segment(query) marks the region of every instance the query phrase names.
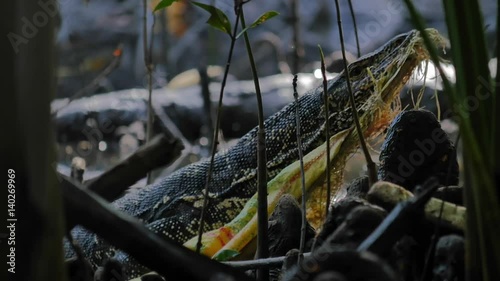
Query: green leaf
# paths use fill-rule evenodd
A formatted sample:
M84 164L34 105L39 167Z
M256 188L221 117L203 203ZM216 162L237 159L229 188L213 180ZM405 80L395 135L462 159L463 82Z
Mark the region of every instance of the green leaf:
M260 25L270 19L278 15L279 15L279 13L275 11L269 11L263 14L249 26L243 29L243 30L235 37L238 38L249 29L256 27Z
M172 2L177 2L180 0L161 0L156 6L154 10L155 13L157 11L165 8L168 7L174 3Z
M237 251L229 249L228 249L220 251L217 255L216 260L221 261L227 261L241 254Z
M452 103L452 108L458 113L460 128L460 133L463 144L462 152L463 156L464 186L465 205L467 209L467 221L465 250L466 254L465 265L467 280L493 281L500 280L500 243L497 238L500 231L500 206L498 190L494 172L498 165L498 157L495 157L498 152L498 140L494 134L497 127L498 106L494 103L498 96L493 95L493 85L488 67L489 56L484 32L480 4L478 0L459 1L449 0L444 0L443 4L453 60L456 72L456 84L452 88L444 78L445 92ZM422 33L423 27L423 21L410 0L405 1L414 22ZM437 66L438 62L435 51L427 46L430 53Z
M229 21L227 16L219 9L213 6L204 4L197 2L192 1L192 3L197 6L205 10L210 13L210 17L207 22L209 25L226 33L231 36L231 25Z

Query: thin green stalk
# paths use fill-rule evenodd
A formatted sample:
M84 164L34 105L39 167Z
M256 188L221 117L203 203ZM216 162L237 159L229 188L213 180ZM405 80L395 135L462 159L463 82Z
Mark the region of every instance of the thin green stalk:
M475 140L471 124L459 95L455 94L455 90L452 86L440 64L440 60L435 47L425 30L425 26L422 18L418 13L411 0L404 0L407 6L415 26L420 32L425 45L431 59L437 68L442 79L445 91L448 95L452 104L454 104L454 110L460 120L460 124L462 128L464 143L466 143L471 154L471 159L469 159L475 163L470 166L477 168L482 167L483 158L478 144ZM478 172L485 181L489 184L493 184L485 169L478 169Z
M305 175L303 159L301 132L299 111L300 111L298 99L297 86L297 74L295 74L293 80L293 94L296 106L295 107L296 132L297 142L297 146L299 157L300 168L301 174L301 181L302 197L301 201L302 207L301 209L302 213L302 218L301 233L299 249L298 263L302 262L305 245L305 239L307 226L306 213L306 190Z
M331 178L329 175L331 169L330 148L330 133L329 135L330 130L329 113L328 90L326 74L326 68L325 64L324 55L321 46L318 45L320 53L321 61L321 71L323 79L323 94L325 109L325 123L326 131L325 129L326 137L326 168L327 174L326 181L327 187L326 210L325 219L328 215L329 209L331 202Z
M467 101L466 97L474 97L483 92L491 90L491 81L488 67L487 55L482 23L482 20L477 1L469 1L461 3L453 1L443 0L444 7L447 12L446 17L451 45L453 46L452 51L455 67L457 77L468 77L467 81L463 81L457 80L457 84L456 93L464 99L465 105ZM492 109L490 104L479 101L477 101L478 107L483 110L470 110L466 108L471 123L474 124L473 131L481 137L476 139L481 149L489 148L489 130L488 121L490 121ZM487 82L482 89L477 89L477 78L484 78ZM474 16L474 21L467 19L461 17L467 15ZM468 74L478 75L470 78ZM467 36L462 36L465 32ZM482 155L487 157L487 154ZM450 28L453 26L457 28ZM490 159L488 157L483 159Z
M377 177L376 166L372 160L367 147L361 127L359 122L359 118L358 113L356 109L355 103L354 96L352 92L351 81L346 58L345 51L343 31L339 4L338 0L335 0L336 7L339 32L342 52L344 63L344 71L346 75L349 95L350 104L352 109L353 118L353 122L355 123L357 133L359 137L361 147L365 157L367 163L368 177L370 186L377 181Z
M431 59L438 70L443 82L444 89L450 99L451 102L454 106L454 111L459 117L462 128L464 143L470 143L469 149L470 149L473 156L472 162L480 163L482 160L478 146L474 139L474 137L470 123L464 111L464 107L457 94L455 94L455 90L445 73L440 63L440 60L435 47L425 30L424 21L418 13L411 0L404 0L407 6L415 26L419 31ZM482 173L483 178L488 176L484 173Z
M352 1L350 0L348 0L349 7L351 16L353 22L355 37L356 40L357 54L358 59L361 55L359 41L357 25L353 7L352 5Z
M491 117L496 115L495 98L490 90L491 85L490 75L487 66L487 56L479 5L478 1L454 1L444 0L444 5L454 64L456 69L457 83L456 87L452 88L441 69L436 52L427 35L424 31L423 21L410 0L405 0L415 25L420 30L426 46L444 81L445 91L454 105L454 109L460 119L461 132L463 136L465 173L465 204L467 208L466 265L466 272L467 280L500 280L500 272L498 265L500 258L500 245L497 238L499 228L497 223L500 218L499 201L493 178L494 164L490 155L494 154L491 148L495 142L495 130L489 129L496 120L492 121ZM475 108L468 108L467 103L475 99L476 104ZM479 100L481 95L486 100ZM481 79L487 82L482 83Z
M497 4L497 19L496 48L496 52L497 62L496 67L497 71L495 79L495 93L492 98L492 104L494 105L494 109L492 113L492 120L495 120L491 124L492 135L497 141L500 140L500 130L496 124L496 120L498 120L500 107L500 98L497 96L500 95L500 43L500 5ZM497 187L497 194L500 196L500 182L498 182L500 175L500 162L499 164L500 156L500 150L493 139L491 142L491 154L493 158L492 167L495 167L495 172L497 179L496 185ZM500 201L500 197L498 200Z
M268 235L267 191L267 182L266 149L265 134L263 110L262 98L257 71L247 31L243 33L246 48L248 55L255 87L258 107L258 130L257 153L257 177L258 183L257 187L258 199L257 217L258 221L258 233L257 258L266 258L269 256ZM261 281L269 280L269 269L265 268L262 268L257 271L257 279ZM237 10L241 14L240 19L243 30L246 26L245 19L243 11L242 3Z
M240 12L236 12L236 20L231 37L231 41L227 60L224 75L221 84L220 92L217 110L217 116L216 116L214 133L212 141L211 157L209 166L207 176L204 192L203 206L200 217L200 222L198 230L198 238L196 250L197 253L200 253L202 242L201 243L202 238L204 223L205 214L208 203L209 198L208 196L210 183L213 171L214 161L215 156L217 148L218 141L218 136L220 125L220 121L222 106L223 95L228 75L236 39L237 30L240 16Z
M443 1L457 78L456 89L465 106L472 100L476 100L476 108L466 108L467 120L472 138L464 140L464 160L472 160L465 162L466 182L470 184L464 187L467 195L465 202L468 210L466 252L471 253L475 252L478 254L466 259L466 275L469 280L500 280L500 271L498 267L500 260L500 244L497 238L499 230L497 223L500 218L500 211L498 197L493 181L493 161L491 157L493 153L490 142L494 140L494 131L490 130L490 122L495 123L491 118L495 111L491 88L491 79L488 67L488 57L483 30L481 10L478 1ZM477 146L477 153L467 149L471 146ZM479 85L481 78L485 83ZM473 159L474 157L478 159L477 164ZM484 99L478 98L483 95Z
M202 65L198 68L198 72L200 76L201 95L203 99L203 108L206 118L206 133L204 133L210 141L206 144L207 148L212 146L212 140L207 136L214 130L213 117L211 101L210 95L209 83L210 83L207 71L207 66L203 62Z

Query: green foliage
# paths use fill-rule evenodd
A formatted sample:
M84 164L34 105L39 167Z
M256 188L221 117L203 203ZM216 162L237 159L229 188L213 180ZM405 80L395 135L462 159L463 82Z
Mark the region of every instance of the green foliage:
M213 6L204 4L197 2L191 2L195 5L203 9L209 13L210 17L207 22L209 25L231 36L231 25L229 21L227 16L219 9Z
M246 27L235 37L238 38L249 29L254 28L262 24L272 18L278 15L279 15L279 13L275 11L268 11L263 14L249 26Z
M482 18L478 1L467 1L463 3L456 3L453 1L444 1L444 6L447 12L447 22L449 29L451 45L453 46L452 53L456 68L457 73L457 77L469 77L463 80L457 80L456 94L464 100L464 107L468 106L467 102L477 102L477 108L473 108L468 112L473 126L472 128L476 136L482 136L476 139L478 143L479 151L483 157L484 165L492 167L492 157L494 154L495 144L491 135L496 128L494 118L492 123L491 117L494 116L495 110L494 104L492 101L495 97L492 89L491 78L488 66L488 56L483 29ZM463 20L464 16L468 19Z
M493 85L488 66L488 55L484 34L482 17L478 1L465 1L443 0L453 60L456 72L456 85L452 86L442 74L445 85L445 91L453 104L453 108L459 119L464 149L465 193L465 201L467 209L466 254L466 264L467 280L473 281L477 280L490 281L500 280L500 242L497 237L500 232L500 208L499 195L495 185L494 177L496 166L498 137L496 123L496 119L498 107L496 94L493 90ZM418 29L422 32L424 28L422 20L410 0L405 0L413 20ZM424 35L424 40L434 62L438 63L436 52Z
M222 11L214 6L192 1L192 3L208 12L211 15L207 22L209 25L231 36L231 24L228 19L227 15ZM249 26L240 31L236 37L237 39L251 28L254 28L262 24L275 16L279 15L279 13L275 11L268 11L263 14L257 19ZM155 9L155 10L164 2L168 2L167 7L173 2L178 0L163 0Z
M168 7L172 5L174 1L175 2L177 2L180 0L161 0L156 6L154 10L155 11L157 11Z
M215 260L222 261L226 261L230 260L235 257L236 257L241 254L237 251L233 250L223 250L217 255L217 259Z

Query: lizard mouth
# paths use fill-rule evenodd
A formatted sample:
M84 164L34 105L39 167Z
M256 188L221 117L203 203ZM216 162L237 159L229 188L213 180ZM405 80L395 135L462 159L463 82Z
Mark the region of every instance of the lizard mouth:
M386 54L377 58L372 57L372 61L377 62L379 73L375 75L368 70L368 76L363 79L372 79L364 82L369 86L365 91L367 98L362 104L356 106L360 114L359 119L363 134L365 138L370 139L379 135L390 123L393 119L401 110L398 96L401 90L411 76L412 73L421 62L429 58L428 52L424 47L422 38L417 31L411 31L409 34L393 39L396 44L392 44L388 43L386 50L380 50ZM343 142L339 151L332 160L335 164L330 173L333 182L342 182L342 168L348 156L352 154L358 147L359 143L359 138L357 132L354 128L354 123L349 127L350 132ZM315 226L319 226L324 219L324 212L320 212L314 211L322 208L318 207L325 201L323 192L320 187L312 190L308 201L308 205L313 207L308 209L308 219ZM427 31L433 43L438 45L445 41L443 38L435 29L428 29Z
M361 125L366 131L367 137L373 136L388 125L392 117L400 111L398 95L411 76L413 72L421 62L429 59L429 55L424 45L423 40L418 31L411 31L406 36L393 39L396 43L401 42L399 45L395 44L389 44L387 55L381 60L379 69L383 70L377 75L373 74L369 75L373 83L371 90L375 92L368 98L361 107L363 114L360 118ZM434 29L427 29L426 31L432 42L437 45L445 45L445 39Z
M414 69L423 61L429 59L429 55L427 50L424 46L423 39L418 31L411 31L412 36L407 36L405 40L397 47L391 51L389 55L386 56L387 62L383 72L375 83L376 89L380 94L381 98L385 101L387 101L394 98L409 79ZM440 35L436 29L429 28L425 31L433 43L438 46L445 46L445 39Z
M357 110L361 120L365 120L361 125L364 130L371 125L377 118L373 118L374 112L378 112L382 109L386 114L391 104L396 110L399 99L397 98L401 90L410 78L413 71L421 62L429 58L428 52L424 46L420 32L414 30L409 32L399 35L377 50L360 58L348 66L348 70L352 92L354 96L356 110ZM347 76L345 72L341 72L338 82L339 86L333 94L335 96L333 105L334 111L343 111L348 114L343 118L349 121L351 108L347 88ZM445 39L434 29L428 29L425 31L435 45L445 45ZM337 127L341 127L346 128L354 124L335 124L333 133L338 132ZM396 102L396 106L392 103Z

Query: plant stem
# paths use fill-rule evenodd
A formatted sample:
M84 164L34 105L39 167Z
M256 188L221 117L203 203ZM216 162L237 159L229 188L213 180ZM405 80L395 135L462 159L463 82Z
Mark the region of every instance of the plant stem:
M346 75L350 102L352 110L353 117L353 121L355 124L357 133L359 137L360 141L360 145L364 154L367 163L368 177L370 186L377 181L377 177L376 166L372 160L366 145L364 138L363 132L360 125L359 120L358 113L356 109L355 104L354 96L352 92L351 81L346 59L344 41L340 9L338 0L335 0L336 7L339 32L342 52L344 63L344 71Z
M238 11L236 14L236 20L231 37L231 41L227 60L224 75L221 84L219 99L217 110L214 133L212 142L211 157L209 166L207 176L204 192L204 196L203 205L200 217L200 222L198 232L198 240L196 250L197 253L200 253L202 243L201 243L204 224L205 213L208 205L208 195L209 191L208 191L211 178L213 171L214 162L214 158L216 153L218 142L218 136L220 124L220 120L222 108L223 95L228 75L232 57L235 43L240 14Z
M254 260L232 261L222 262L222 263L238 269L241 270L247 270L256 269L264 267L269 268L278 268L282 267L283 263L286 258L286 256L282 256L278 257L274 257L263 259ZM304 257L306 258L310 256L311 256L311 252L306 252L308 253L304 253Z
M56 109L51 113L51 117L56 117L58 112L69 105L72 101L95 91L98 87L100 83L107 77L117 68L118 68L121 62L123 51L123 46L121 42L113 52L113 58L112 60L101 73L100 73L88 84L79 90L74 94L68 98L64 105Z
M152 94L152 67L153 69L152 60L152 52L151 52L153 33L153 25L151 31L151 41L148 46L147 18L147 10L148 12L147 0L143 0L143 40L144 58L145 66L147 71L148 83L148 114L147 125L146 144L151 140L153 133L153 119ZM147 184L150 184L152 181L152 173L148 171L147 178Z
M492 97L493 110L492 115L493 115L491 120L498 120L500 107L500 97L499 99L500 91L500 57L499 59L500 51L500 30L499 32L500 24L500 5L497 4L497 12L496 47L496 52L497 62L496 67L497 71L495 79L495 84L493 89L495 93ZM500 150L495 142L496 141L491 141L491 149L492 153L491 154L493 158L492 167L494 167L494 173L496 177L496 181L498 200L500 203L500 184L499 180L500 174L500 165L499 161L500 157ZM500 130L498 127L497 121L493 121L491 125L492 135L494 138L494 140L500 140Z
M357 26L356 19L354 12L354 11L351 0L348 0L349 7L351 16L353 22L354 30L356 40L357 54L358 59L361 55L359 41Z
M497 223L500 217L497 189L493 180L493 172L492 162L489 157L494 153L487 141L495 142L493 131L486 126L497 121L491 117L495 116L494 97L488 100L480 100L476 109L472 111L466 105L469 98L477 99L476 95L483 95L488 94L491 81L489 71L487 67L487 56L480 13L478 1L443 1L447 22L448 31L457 78L456 86L452 87L440 66L436 50L424 28L423 20L410 0L405 0L413 22L419 31L431 58L438 68L443 80L445 91L454 106L454 110L459 117L464 149L463 153L465 178L464 191L465 205L467 209L466 248L466 280L499 280L500 272L497 265L500 260L500 245L496 238L499 229ZM483 79L487 81L484 85L477 85L477 79Z
M257 171L258 187L257 185L258 199L258 208L257 213L258 221L257 258L266 258L269 256L268 237L268 224L267 201L267 182L266 149L263 108L262 99L257 71L247 31L245 31L243 35L251 67L256 93L258 108L258 130L257 153L257 158L258 164ZM261 281L269 280L269 270L264 268L257 270L257 279ZM240 5L238 11L239 11L242 28L245 29L246 27L242 4Z
M307 226L306 215L306 192L305 173L304 169L303 156L301 135L300 120L299 111L300 111L298 99L297 86L297 74L295 74L293 80L293 86L295 105L296 103L295 110L296 130L297 142L297 146L299 158L301 177L301 181L302 197L301 201L302 207L301 209L302 213L302 220L300 241L299 250L298 263L302 262L305 245L305 239Z
M299 30L299 24L298 9L297 0L291 0L291 5L292 17L291 17L293 29L293 48L294 46L293 54L292 69L292 73L296 74L299 72L300 64L300 59L302 56L303 51L300 43Z
M329 208L331 201L331 179L330 175L331 165L330 152L329 154L330 148L330 137L329 130L330 126L329 117L329 110L328 93L327 95L328 90L326 74L326 68L325 64L324 55L321 46L318 45L320 53L321 61L321 71L323 79L323 95L325 107L325 123L326 131L325 129L326 137L326 152L327 150L326 159L326 172L327 170L326 177L327 190L326 207L326 211L325 218L328 216Z

